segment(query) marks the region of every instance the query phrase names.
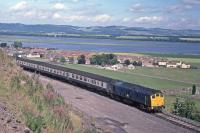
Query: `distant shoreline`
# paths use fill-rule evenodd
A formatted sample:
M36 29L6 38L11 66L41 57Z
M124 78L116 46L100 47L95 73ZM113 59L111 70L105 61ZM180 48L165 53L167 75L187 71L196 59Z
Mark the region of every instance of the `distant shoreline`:
M96 34L92 35L88 34L51 34L51 35L47 33L24 33L4 32L0 32L0 35L17 36L25 36L42 37L52 37L69 38L78 38L95 39L104 39L121 40L139 41L147 41L164 42L175 42L192 43L200 43L200 36L164 36L146 35L138 35L120 36L104 35Z

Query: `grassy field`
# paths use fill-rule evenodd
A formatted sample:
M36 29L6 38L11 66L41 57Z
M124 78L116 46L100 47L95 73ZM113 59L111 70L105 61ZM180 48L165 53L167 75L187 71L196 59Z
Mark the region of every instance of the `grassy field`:
M130 73L137 74L141 74L149 76L156 77L164 79L168 79L176 81L180 81L188 83L192 83L196 84L194 83L200 84L200 79L199 74L200 76L200 70L196 69L177 69L161 68L151 68L141 67L137 67L135 70L129 71Z
M139 84L144 86L153 88L157 89L174 88L184 88L191 87L193 83L191 82L199 83L200 79L198 76L200 73L199 71L195 70L186 71L180 70L175 70L167 69L161 68L163 69L158 69L158 73L156 69L142 68L136 68L136 69L132 71L122 72L117 72L108 70L104 70L92 67L89 67L84 65L70 64L65 64L66 67L75 69L85 71L112 78L121 80L132 83ZM187 79L187 75L192 75L189 77ZM184 78L182 80L182 77L186 77Z

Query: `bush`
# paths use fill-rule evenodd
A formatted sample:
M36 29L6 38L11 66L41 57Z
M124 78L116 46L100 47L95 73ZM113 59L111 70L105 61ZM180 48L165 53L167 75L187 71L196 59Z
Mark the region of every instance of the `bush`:
M124 64L128 66L129 64L130 66L130 59L129 61L128 59L124 61Z
M142 66L142 62L140 61L134 61L132 64L135 66Z
M62 57L58 60L63 63L66 62L65 57Z
M40 116L36 117L32 114L30 113L28 113L25 115L26 119L26 124L30 129L36 133L41 133L41 129L44 123L43 120L44 119Z
M192 95L195 95L196 93L196 85L193 85L192 88Z
M86 62L85 55L81 55L76 59L78 60L78 64L85 64Z
M184 99L180 100L179 98L177 98L175 104L174 102L173 113L176 115L190 119L200 121L200 115L198 111L197 110L195 103L191 100L187 98L188 99Z

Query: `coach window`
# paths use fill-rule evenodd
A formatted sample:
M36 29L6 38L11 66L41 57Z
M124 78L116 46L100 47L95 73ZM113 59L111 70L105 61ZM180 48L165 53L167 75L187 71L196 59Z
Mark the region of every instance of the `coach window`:
M101 84L102 88L103 86L103 81Z
M64 76L66 76L67 78L68 74L67 71L66 73L65 71Z
M82 76L80 76L80 80L83 80Z

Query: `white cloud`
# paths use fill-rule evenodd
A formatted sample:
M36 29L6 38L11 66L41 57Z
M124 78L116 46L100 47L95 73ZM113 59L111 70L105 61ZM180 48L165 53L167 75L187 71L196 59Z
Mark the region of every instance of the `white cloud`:
M145 11L144 7L139 3L137 3L133 5L132 6L129 10L133 12L138 11L136 12L141 12Z
M65 17L65 20L68 21L72 22L73 21L88 21L90 18L86 16L78 15L71 15L73 16L69 16Z
M13 11L20 11L26 9L28 7L28 3L26 1L22 1L18 3L17 4L10 7L10 10Z
M129 8L129 11L134 12L140 13L143 12L158 12L161 10L157 7L151 6L147 6L141 4L141 3L137 3L133 5Z
M172 12L179 12L192 9L194 7L192 5L180 4L178 5L172 5L168 7L167 6L167 10L166 8L167 12L171 13Z
M52 16L53 19L62 19L63 17L58 13L54 13Z
M74 2L79 2L81 0L71 0Z
M152 24L157 23L163 20L163 18L159 16L142 16L144 17L139 17L133 20L138 23L154 23Z
M53 14L52 13L45 10L30 10L28 11L18 12L13 15L16 17L21 18L21 17L25 19L32 19L39 20L43 20L51 18L52 15L53 17Z
M27 11L29 12L24 12L23 16L26 17L32 18L35 17L36 13L35 11Z
M127 17L125 19L124 17L122 21L124 22L128 22L132 19Z
M65 5L61 3L57 3L53 6L54 8L54 9L58 10L62 10L66 9Z
M191 4L200 4L200 0L183 0L184 3Z
M102 23L110 21L112 18L111 16L106 14L101 14L103 15L98 15L93 18L93 21L96 22L104 22Z

